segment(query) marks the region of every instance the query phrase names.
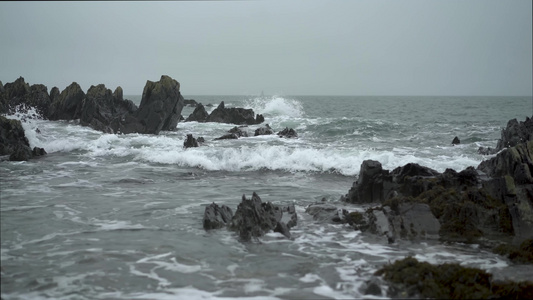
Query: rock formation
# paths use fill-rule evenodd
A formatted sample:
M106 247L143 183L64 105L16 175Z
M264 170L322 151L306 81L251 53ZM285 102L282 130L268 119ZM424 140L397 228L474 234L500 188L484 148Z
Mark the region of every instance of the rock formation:
M230 230L237 232L242 241L249 241L253 238L261 237L270 231L278 232L290 239L290 228L297 226L297 216L294 206L280 207L273 204L271 202L263 203L260 197L254 192L251 199L247 199L243 194L242 201L238 206L234 216L232 210L224 205L220 206L214 203L206 207L203 220L203 226L205 230L209 230L226 227Z
M259 114L254 118L255 113L252 109L236 108L226 108L223 100L216 109L212 111L206 120L206 122L212 122L227 123L241 125L248 125L259 124L263 122L264 120L263 116Z
M189 116L185 121L185 122L196 121L201 123L206 122L207 119L209 115L206 110L204 106L200 103L198 105L197 103L195 110Z
M441 240L451 241L472 242L482 237L495 240L513 235L515 244L533 238L533 180L530 175L533 164L533 140L505 150L490 160L481 163L478 169L470 167L460 172L448 169L443 173L415 164L409 164L395 169L391 172L383 169L378 161L364 161L361 166L359 178L343 199L354 204L376 203L381 205L367 211L359 217L359 221L354 227L385 235L392 241L398 238L431 237L436 231ZM414 209L417 213L409 213Z
M16 161L25 161L37 156L46 155L46 151L42 148L34 147L32 150L26 137L20 121L8 119L0 115L0 156L4 156L9 155L9 160Z

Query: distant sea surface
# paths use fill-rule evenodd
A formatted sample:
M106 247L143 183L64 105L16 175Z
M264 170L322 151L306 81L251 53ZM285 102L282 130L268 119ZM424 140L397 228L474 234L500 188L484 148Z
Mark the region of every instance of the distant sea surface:
M449 168L459 171L489 158L477 154L478 147L495 147L501 131L509 119L521 121L533 115L532 97L366 97L344 96L184 96L215 108L223 100L227 107L253 108L277 132L287 127L297 130L298 139L282 139L276 135L252 137L254 130L264 124L247 127L251 137L234 140L214 140L236 125L215 123L180 122L175 131L153 135L133 134L125 135L105 134L72 122L29 119L23 124L31 146L43 147L49 155L26 162L0 162L1 299L219 299L244 297L248 299L386 298L384 286L382 297L362 294L361 287L381 265L412 255L419 260L434 263L454 262L487 270L497 278L520 280L533 278L533 271L474 245L400 241L389 245L385 238L363 234L344 225L318 223L304 211L307 205L323 200L351 211L363 211L365 207L338 202L357 178L361 163L366 159L378 160L388 170L410 163L417 163L442 172ZM254 191L264 200L280 205L295 204L299 224L291 230L292 240L272 232L252 243L240 243L236 234L223 229L207 232L201 227L205 206L213 202L226 205L235 210L244 193L249 198ZM183 149L183 141L188 133L206 140L202 147ZM187 117L195 108L185 107L182 114ZM141 96L124 96L139 104ZM450 145L456 135L461 141L461 145ZM22 120L22 114L8 117Z

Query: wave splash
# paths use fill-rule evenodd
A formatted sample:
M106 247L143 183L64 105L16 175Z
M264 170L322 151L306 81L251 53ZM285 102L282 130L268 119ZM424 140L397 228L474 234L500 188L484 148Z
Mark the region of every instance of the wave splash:
M304 116L305 112L302 104L299 100L285 98L280 96L273 96L269 97L259 97L247 100L244 104L246 108L251 108L257 113L273 117L286 117L299 118Z

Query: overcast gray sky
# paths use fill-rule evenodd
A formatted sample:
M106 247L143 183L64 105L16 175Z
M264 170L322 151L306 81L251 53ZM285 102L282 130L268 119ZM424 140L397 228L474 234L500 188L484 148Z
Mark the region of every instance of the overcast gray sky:
M0 79L4 84L22 76L31 84L42 83L51 88L56 85L62 90L75 80L85 91L92 85L103 83L111 89L122 85L125 94L141 94L147 80L157 81L163 73L181 82L182 95L215 94L259 94L308 95L532 95L532 0L499 1L431 1L336 1L262 1L66 2L0 2Z

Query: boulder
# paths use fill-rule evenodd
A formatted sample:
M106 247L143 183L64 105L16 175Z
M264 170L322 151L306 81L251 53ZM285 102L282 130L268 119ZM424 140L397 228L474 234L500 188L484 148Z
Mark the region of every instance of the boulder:
M187 106L191 107L195 107L199 104L196 100L192 99L184 99L184 105Z
M203 226L205 230L208 230L222 228L229 224L233 217L233 213L231 209L225 205L219 206L214 202L205 208L203 222Z
M32 150L26 137L21 122L17 120L8 119L0 115L0 156L9 155L9 160L16 161L26 161L34 157L46 154L44 149L36 147Z
M201 123L206 122L207 119L209 115L206 110L204 106L200 103L198 105L197 103L195 110L189 116L185 121L186 122L194 121L201 122Z
M389 189L384 187L392 185L392 177L387 170L383 170L380 162L372 160L364 160L361 166L358 180L353 185L346 196L345 200L349 202L361 204L362 203L366 203L381 202L390 197L390 193Z
M227 123L241 125L249 125L258 124L264 121L263 115L257 115L257 117L254 117L255 113L252 109L236 108L226 108L223 100L216 109L211 112L206 121L207 122L212 122Z
M285 129L277 133L278 136L281 137L290 138L294 138L298 137L298 136L295 130L291 128L290 129L286 127Z
M263 203L260 197L254 192L251 199L246 199L245 195L243 195L241 204L239 204L231 222L229 225L229 229L238 232L239 236L242 241L249 241L253 238L261 237L266 233L270 231L280 232L287 237L290 237L289 229L296 224L296 213L294 208L287 208L286 213L295 215L285 223L286 218L283 218L283 213L284 209L269 202Z
M254 136L265 135L269 135L273 134L273 131L269 125L270 124L265 124L265 126L261 127L256 129L254 133Z
M197 141L193 136L192 134L187 134L186 138L184 142L184 148L197 147L199 146Z

